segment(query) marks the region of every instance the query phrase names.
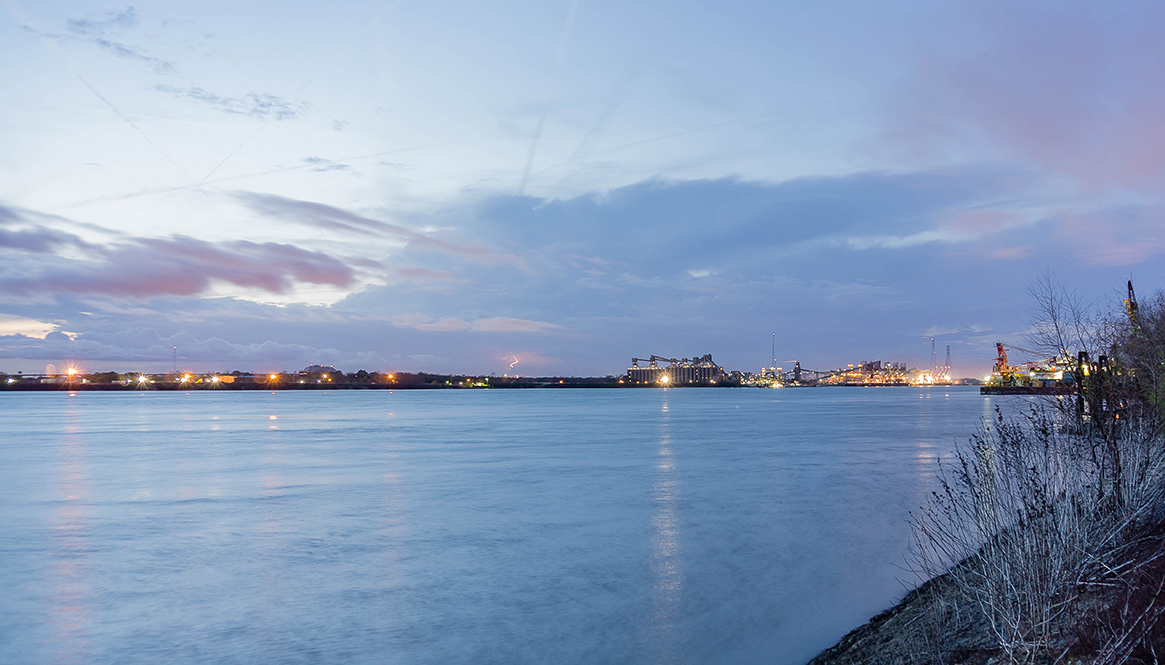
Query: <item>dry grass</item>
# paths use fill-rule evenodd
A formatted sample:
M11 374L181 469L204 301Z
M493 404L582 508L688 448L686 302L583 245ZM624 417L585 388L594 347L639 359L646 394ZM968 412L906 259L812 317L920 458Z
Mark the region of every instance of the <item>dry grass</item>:
M1075 380L1083 388L1078 399L1051 400L1014 419L998 415L939 465L940 488L912 518L915 536L912 562L917 573L931 579L894 609L880 615L813 660L814 665L853 663L950 663L1079 664L1158 663L1165 661L1165 342L1165 296L1158 294L1141 308L1095 318L1048 279L1036 286L1038 340L1056 353L1069 355L1069 344L1097 362L1077 364Z

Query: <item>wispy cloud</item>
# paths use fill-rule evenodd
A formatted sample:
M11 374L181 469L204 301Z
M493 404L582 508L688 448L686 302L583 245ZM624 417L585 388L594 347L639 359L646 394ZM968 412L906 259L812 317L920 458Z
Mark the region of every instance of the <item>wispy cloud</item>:
M84 247L88 245L75 235L47 228L9 229L3 227L0 220L0 248L18 250L26 252L43 254L50 253L69 247Z
M305 164L311 165L311 171L320 172L350 170L350 165L341 163L337 163L325 158L317 157L309 157L302 160Z
M504 317L491 317L474 320L471 325L471 330L482 332L511 332L534 333L546 333L562 328L558 325L546 322Z
M70 31L80 35L99 36L108 34L110 30L119 29L123 30L135 27L141 22L134 6L130 6L123 10L115 12L109 12L98 18L71 18L66 20L66 25Z
M245 95L236 97L217 95L197 86L179 87L166 84L158 84L153 87L157 91L169 94L179 98L192 100L204 104L224 113L247 116L264 122L296 119L303 116L310 108L309 104L302 100L290 100L271 94L250 92Z
M424 282L443 281L450 280L454 277L447 271L436 270L415 266L398 266L400 265L385 269L392 275L400 279L409 281Z
M55 228L49 223L70 224L65 219L0 205L0 249L4 249L37 254L49 254L71 249L88 250L93 246L74 233ZM87 225L74 225L83 228Z
M858 250L881 249L900 249L933 243L952 243L968 240L967 236L956 234L940 229L936 229L900 236L887 235L877 236L861 236L847 237L840 239L847 247Z
M151 65L157 73L168 74L176 72L176 68L173 62L146 53L125 44L103 38L94 38L93 43L107 52L117 57L140 61Z
M168 74L176 70L173 62L151 55L137 47L110 38L112 34L131 29L139 25L140 19L134 7L130 6L121 11L107 13L97 18L71 18L66 20L66 26L69 32L75 36L86 40L114 56L121 58L135 60L151 65L156 72Z
M977 334L985 332L990 332L992 328L976 324L966 326L956 327L932 326L918 333L918 336L925 338L950 336L965 333L973 333Z
M468 258L476 262L494 265L507 264L523 267L524 263L519 257L498 253L481 246L463 245L438 239L403 226L366 217L325 204L286 198L276 195L247 192L236 192L235 197L253 210L266 216L339 231L358 236L378 237L400 241L412 246Z
M558 325L546 322L504 317L495 317L483 318L470 321L450 317L436 319L422 314L407 314L393 317L391 321L394 326L432 332L449 332L466 330L476 332L547 333L562 328Z

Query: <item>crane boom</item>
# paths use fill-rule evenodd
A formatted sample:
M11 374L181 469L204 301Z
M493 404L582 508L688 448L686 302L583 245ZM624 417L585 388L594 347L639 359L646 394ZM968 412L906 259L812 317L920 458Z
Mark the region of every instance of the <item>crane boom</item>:
M1128 298L1124 300L1127 314L1130 324L1135 328L1139 327L1138 312L1139 306L1136 299L1135 294L1131 280L1129 280L1127 286Z
M1015 351L1019 351L1025 353L1037 356L1042 356L1045 354L1043 352L1035 351L1014 345L1013 344L997 343L997 345L1001 344L1007 348Z

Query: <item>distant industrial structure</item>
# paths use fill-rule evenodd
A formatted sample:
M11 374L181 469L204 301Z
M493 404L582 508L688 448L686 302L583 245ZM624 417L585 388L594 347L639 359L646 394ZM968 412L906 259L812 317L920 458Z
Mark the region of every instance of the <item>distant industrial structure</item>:
M760 374L750 374L744 379L743 384L766 387L821 386L905 386L958 385L968 381L951 378L951 350L949 344L946 349L945 364L939 365L935 339L931 337L931 361L929 369L910 368L904 363L880 360L859 362L835 369L819 370L804 368L799 361L793 360L784 361L793 364L791 368L777 367L775 333L773 337L772 365L761 369Z
M1078 362L1066 354L1012 365L1007 351L1008 349L1039 358L1042 354L1038 352L1002 342L996 342L997 356L991 374L985 379L984 393L1071 392L1075 387L1075 369L1083 373L1083 369L1087 364L1087 354L1083 354Z
M632 364L627 370L627 380L633 385L711 385L719 383L728 378L728 373L713 361L711 353L699 357L687 358L670 358L654 355L646 359L632 358ZM644 368L638 363L649 363Z
M791 386L892 386L951 385L953 381L947 373L939 373L943 368L927 371L909 367L903 363L888 361L866 361L831 370L816 370L803 368L799 361L794 361L793 367L787 370L782 367L763 368L759 374L752 377L748 384L777 387Z

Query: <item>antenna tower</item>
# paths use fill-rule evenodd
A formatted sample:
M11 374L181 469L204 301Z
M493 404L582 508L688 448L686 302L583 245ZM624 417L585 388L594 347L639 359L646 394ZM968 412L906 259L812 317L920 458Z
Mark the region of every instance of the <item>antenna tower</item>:
M932 346L931 355L931 374L933 375L937 373L937 358L935 344L935 339L933 336L931 339Z

